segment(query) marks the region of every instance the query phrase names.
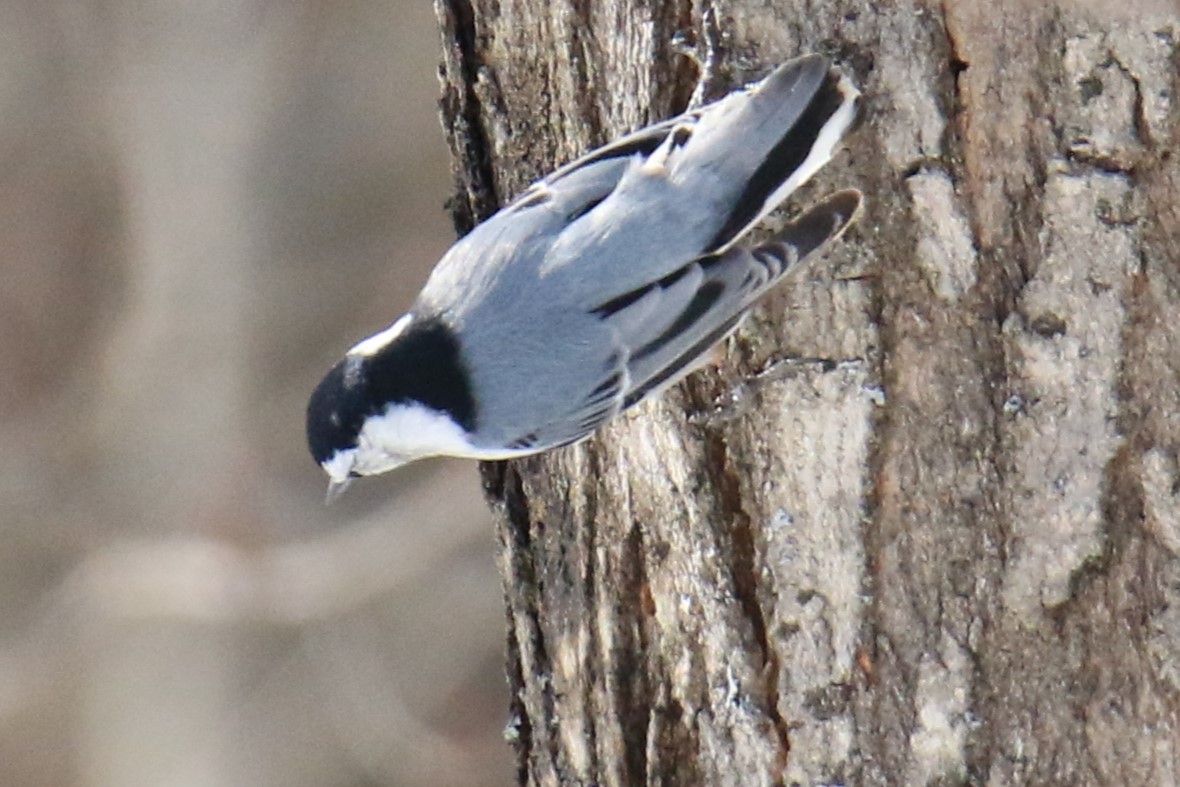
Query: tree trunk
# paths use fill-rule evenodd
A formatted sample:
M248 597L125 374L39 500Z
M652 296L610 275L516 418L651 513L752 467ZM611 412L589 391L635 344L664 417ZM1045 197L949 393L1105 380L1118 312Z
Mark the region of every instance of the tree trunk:
M522 784L1174 784L1180 779L1180 188L1177 9L1170 3L905 2L732 0L718 4L717 82L735 84L803 51L831 54L864 90L863 123L805 198L853 185L867 193L867 213L828 259L771 296L727 347L726 361L622 418L583 445L483 469L487 492L497 506L507 609L513 740ZM443 115L457 165L456 222L463 231L551 167L622 132L684 109L704 52L700 1L436 0L445 38Z

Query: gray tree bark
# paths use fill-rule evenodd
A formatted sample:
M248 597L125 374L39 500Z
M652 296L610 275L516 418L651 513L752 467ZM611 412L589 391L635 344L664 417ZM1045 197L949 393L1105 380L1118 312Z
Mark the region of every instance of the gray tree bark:
M865 217L826 261L770 298L727 347L727 360L621 419L589 443L528 460L484 466L486 490L498 509L513 704L511 730L522 784L1174 784L1180 780L1180 192L1177 7L1169 2L914 2L730 0L718 3L718 80L735 82L801 52L823 51L844 65L864 91L864 122L810 194L854 184L868 195ZM645 0L436 0L445 42L443 119L457 162L456 222L465 230L550 167L629 129L682 110L698 74L702 2Z

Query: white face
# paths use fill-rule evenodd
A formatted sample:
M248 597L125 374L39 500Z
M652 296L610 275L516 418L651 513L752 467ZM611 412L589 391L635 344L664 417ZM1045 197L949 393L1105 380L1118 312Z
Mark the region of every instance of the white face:
M345 484L352 474L363 475L374 475L387 472L416 459L439 455L480 457L483 453L470 444L464 431L447 416L420 405L390 405L384 414L367 418L358 437L357 447L337 452L321 465L335 484Z

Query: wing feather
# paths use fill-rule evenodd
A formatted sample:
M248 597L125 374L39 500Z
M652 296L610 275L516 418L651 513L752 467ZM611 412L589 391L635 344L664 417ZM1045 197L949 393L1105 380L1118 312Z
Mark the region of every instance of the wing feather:
M682 145L685 138L674 133L679 128L687 128L698 120L702 110L698 109L637 130L590 152L559 168L544 178L534 183L504 209L504 213L517 212L546 205L557 206L565 212L566 223L572 223L591 211L614 191L626 172L636 161L650 157L669 141L679 141Z
M845 231L859 211L862 198L858 191L846 190L830 196L788 224L768 242L755 247L733 247L721 253L693 260L673 274L601 304L591 312L610 326L618 347L595 384L566 413L515 441L510 448L539 449L569 444L587 437L611 417L672 384L693 370L700 357L734 330L756 300L804 260Z
M627 338L628 371L632 387L624 394L624 409L677 381L694 369L699 358L736 328L751 306L790 271L797 269L801 262L844 232L859 212L862 198L858 191L848 190L831 195L788 224L769 241L754 247L732 247L723 252L693 261L689 266L700 271L700 283L687 303L675 302L647 306L647 310L662 315L662 319L647 318L640 331L632 331ZM633 304L632 308L642 307L644 299L665 300L667 291L655 286Z

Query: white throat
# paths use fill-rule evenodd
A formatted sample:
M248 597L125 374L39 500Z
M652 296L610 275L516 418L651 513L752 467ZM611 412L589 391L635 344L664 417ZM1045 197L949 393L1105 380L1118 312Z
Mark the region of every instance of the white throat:
M448 416L418 404L394 404L389 406L383 414L369 417L365 422L359 435L357 447L338 452L322 465L334 481L342 481L352 474L371 475L382 473L417 459L440 455L455 456L475 456L479 451L471 445L464 430Z

